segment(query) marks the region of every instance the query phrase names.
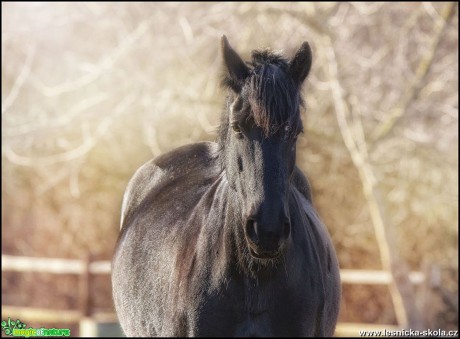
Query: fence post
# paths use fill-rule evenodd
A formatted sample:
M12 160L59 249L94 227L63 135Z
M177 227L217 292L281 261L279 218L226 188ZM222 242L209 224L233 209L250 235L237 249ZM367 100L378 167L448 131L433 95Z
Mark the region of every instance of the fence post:
M91 260L89 253L83 259L84 269L81 275L79 284L80 288L80 302L81 312L84 318L90 316L91 311L90 308L90 273L89 268Z
M80 337L93 337L97 336L97 325L95 321L91 318L91 309L90 290L91 276L90 269L91 257L88 253L83 260L84 264L84 268L83 272L80 277L79 287L80 287L79 295L80 297L80 305L82 317L79 324L79 333Z

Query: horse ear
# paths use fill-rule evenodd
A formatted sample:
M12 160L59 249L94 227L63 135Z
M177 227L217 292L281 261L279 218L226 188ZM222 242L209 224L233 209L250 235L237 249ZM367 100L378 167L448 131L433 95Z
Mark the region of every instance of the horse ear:
M225 81L227 85L237 92L241 90L244 81L248 76L250 71L248 67L236 52L232 48L229 43L225 35L222 35L221 45L225 66L228 72L228 76Z
M312 53L309 44L305 40L289 64L289 72L294 81L299 85L303 83L309 72L311 68L312 60Z

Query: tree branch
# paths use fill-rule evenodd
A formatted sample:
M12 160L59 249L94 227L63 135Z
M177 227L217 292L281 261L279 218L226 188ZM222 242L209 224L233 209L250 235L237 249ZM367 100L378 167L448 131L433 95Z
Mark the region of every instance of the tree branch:
M6 98L2 103L2 116L9 109L16 99L21 89L24 84L30 73L31 65L33 58L35 54L35 48L30 48L27 54L26 59L19 75L16 79L12 88L10 92Z
M372 133L372 146L389 135L397 124L402 118L409 107L418 97L423 86L425 80L432 66L436 52L450 21L454 16L456 9L456 4L452 2L444 6L441 14L442 22L435 24L433 37L430 44L429 51L420 61L416 70L415 78L412 82L412 84L406 91L400 101L391 112L388 118L377 126Z
M393 229L384 206L384 202L373 171L367 157L367 150L364 145L359 146L353 134L347 119L349 112L343 96L343 90L339 82L338 65L332 41L327 35L324 39L326 49L326 53L329 64L330 88L335 108L336 117L342 137L361 179L363 192L366 199L373 224L383 269L391 273L392 281L389 287L399 325L405 328L421 328L421 318L416 307L413 288L408 277L408 271L397 252L390 248L395 248L396 238L392 233ZM355 119L358 124L358 131L359 143L365 143L363 130L359 120Z
M135 100L135 95L132 94L121 101L114 110L114 111L111 115L107 117L98 125L94 135L89 135L88 131L82 128L82 133L85 134L84 141L80 146L68 151L43 157L32 157L20 155L13 151L10 145L5 145L2 149L3 154L7 157L8 160L17 165L33 167L34 166L47 166L59 163L66 162L80 158L89 152L97 143L100 138L107 132L108 128L113 122L115 118L123 113Z

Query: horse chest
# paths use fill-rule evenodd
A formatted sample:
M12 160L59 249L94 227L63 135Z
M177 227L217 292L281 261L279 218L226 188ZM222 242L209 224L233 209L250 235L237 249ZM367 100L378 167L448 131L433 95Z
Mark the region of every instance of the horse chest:
M271 298L271 286L260 286L256 280L245 278L244 281L243 288L244 298L242 298L240 306L242 315L236 327L235 332L235 336L272 336L273 334L271 323L271 313L273 313L273 298Z
M253 337L255 336L259 337L266 336L273 336L273 332L271 326L270 318L268 312L264 312L260 314L252 313L246 313L246 316L243 322L238 323L235 329L235 336L249 337Z
M272 292L273 288L270 284L260 285L256 281L246 278L230 281L228 285L217 293L207 299L202 310L200 322L204 331L204 335L212 334L217 335L223 334L237 336L273 336L275 333L272 325L273 319L277 319L275 297ZM210 328L212 332L207 332Z

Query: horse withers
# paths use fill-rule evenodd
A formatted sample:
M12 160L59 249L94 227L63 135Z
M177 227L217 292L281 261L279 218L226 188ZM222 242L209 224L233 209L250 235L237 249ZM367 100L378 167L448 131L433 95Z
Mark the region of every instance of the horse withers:
M295 164L297 136L303 131L300 111L303 106L301 87L310 70L312 57L308 43L304 42L291 61L269 50L252 52L252 60L246 64L231 47L225 36L221 39L225 70L223 84L229 91L216 143L204 142L183 146L146 163L135 174L127 187L122 206L121 230L112 263L112 279L114 303L123 331L129 336L331 336L334 332L338 315L341 290L337 258L328 233L313 207L308 181Z

